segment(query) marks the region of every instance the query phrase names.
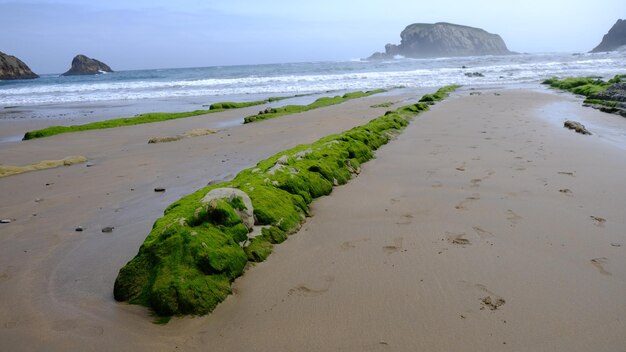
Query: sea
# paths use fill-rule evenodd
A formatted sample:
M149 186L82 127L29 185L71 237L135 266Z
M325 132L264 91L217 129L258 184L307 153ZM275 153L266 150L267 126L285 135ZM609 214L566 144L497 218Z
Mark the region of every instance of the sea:
M234 66L227 66L119 71L90 76L62 76L58 74L44 74L37 80L0 81L0 119L50 119L71 117L75 120L133 116L140 113L159 111L172 112L206 109L209 104L222 101L250 101L280 96L307 95L302 101L322 95L331 95L342 92L383 88L434 88L450 84L481 86L501 86L534 85L549 77L594 76L605 78L626 73L626 52L604 53L548 53L426 59L410 59L399 57L384 61L355 60Z

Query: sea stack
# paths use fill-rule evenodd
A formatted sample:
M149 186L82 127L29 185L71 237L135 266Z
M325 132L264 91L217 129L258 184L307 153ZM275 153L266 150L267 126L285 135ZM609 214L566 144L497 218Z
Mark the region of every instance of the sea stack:
M62 74L63 76L84 75L92 75L99 74L107 72L114 72L109 66L98 60L90 58L84 55L76 55L72 61L71 68L66 72Z
M378 52L373 54L369 59L388 59L398 55L410 58L425 58L494 55L504 55L511 54L502 38L498 35L489 33L483 29L448 23L441 22L433 24L418 23L407 26L401 33L401 45L387 44L384 53Z
M39 77L37 74L33 73L31 69L23 62L19 59L13 56L0 52L0 80L6 80L29 79L34 79Z
M591 51L592 53L599 52L603 52L621 50L626 50L626 20L618 19L617 21L609 31L603 38L600 44Z

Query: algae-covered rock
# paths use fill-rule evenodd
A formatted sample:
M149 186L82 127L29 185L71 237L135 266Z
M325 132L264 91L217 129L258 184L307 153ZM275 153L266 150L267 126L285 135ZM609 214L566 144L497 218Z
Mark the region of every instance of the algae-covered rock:
M428 108L428 104L418 103L403 107L341 134L329 136L309 145L301 145L259 162L255 167L240 172L233 180L204 188L175 202L166 209L163 217L157 220L136 256L120 270L114 286L114 295L116 300L145 305L161 316L208 313L231 292L230 283L242 273L247 263L263 261L271 254L273 245L285 241L288 235L298 230L309 211L309 204L313 199L330 193L334 185L346 183L357 171L362 163L374 157L373 151L389 141L392 135L407 126L411 117ZM260 237L248 234L253 224L262 227ZM433 96L443 99L454 87L450 87Z
M576 121L572 121L568 120L564 122L564 127L573 130L578 133L585 135L591 135L591 132L588 131L585 126L580 123Z
M200 201L204 204L208 204L217 199L228 199L230 203L234 205L234 210L239 216L244 225L251 231L253 229L255 221L254 218L254 210L251 199L245 192L235 188L216 188L207 193Z
M547 84L554 88L565 90L577 94L585 96L584 106L590 106L604 112L620 115L626 118L626 82L624 81L626 75L617 75L606 82L596 77L572 77L563 79L559 79L555 77L545 80L542 84Z

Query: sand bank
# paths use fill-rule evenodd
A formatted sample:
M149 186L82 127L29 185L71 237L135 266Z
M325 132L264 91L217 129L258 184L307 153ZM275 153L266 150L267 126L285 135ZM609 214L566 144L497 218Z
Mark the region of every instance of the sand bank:
M110 292L118 269L135 254L154 220L168 203L203 185L210 179L233 173L295 143L306 142L377 116L381 112L368 106L395 98L370 98L296 116L222 130L214 135L149 146L146 136L175 134L195 128L220 128L195 119L193 123L153 126L53 137L38 148L30 142L0 156L26 163L36 151L35 160L81 148L98 163L90 169L78 166L0 178L1 214L16 221L0 229L0 340L12 350L214 350L218 351L323 350L367 351L387 350L614 351L626 347L626 304L623 299L626 288L625 190L622 172L626 166L625 154L598 134L583 136L562 128L557 111L586 124L605 118L600 112L580 107L571 97L520 91L487 91L471 97L466 89L418 117L397 140L379 150L377 159L365 164L359 177L313 204L314 215L296 235L277 247L267 261L254 267L235 283L236 292L207 317L174 319L166 326L153 325L144 308L114 303ZM101 234L100 226L116 226L112 234ZM165 194L154 194L154 185L167 187ZM88 230L79 234L72 229L81 224ZM233 115L219 114L225 123Z

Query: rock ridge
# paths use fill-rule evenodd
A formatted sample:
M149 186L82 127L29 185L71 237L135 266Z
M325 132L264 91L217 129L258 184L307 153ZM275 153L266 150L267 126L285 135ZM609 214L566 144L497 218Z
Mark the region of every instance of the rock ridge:
M33 79L40 77L32 71L26 64L19 59L17 57L0 52L0 80Z
M609 31L603 38L600 44L594 48L591 52L593 53L598 52L603 52L619 50L626 50L626 20L618 19L617 21Z
M499 35L490 33L482 29L443 22L433 24L423 23L417 23L407 26L401 33L401 41L400 45L386 44L384 53L380 52L375 53L368 59L388 59L398 55L411 58L453 57L466 56L499 55L513 54Z
M84 55L80 54L73 58L72 62L71 67L68 71L62 74L62 76L85 75L92 75L99 74L107 72L114 72L109 66L98 60L90 58Z

